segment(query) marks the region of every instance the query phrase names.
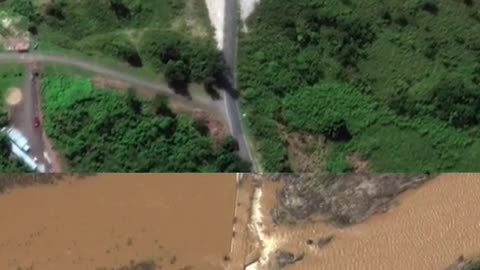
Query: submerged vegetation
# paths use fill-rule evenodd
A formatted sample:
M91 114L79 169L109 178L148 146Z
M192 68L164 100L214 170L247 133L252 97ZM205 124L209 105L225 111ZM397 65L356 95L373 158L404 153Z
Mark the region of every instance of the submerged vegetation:
M325 168L336 173L357 169L349 157L356 155L368 163L368 170L380 172L480 171L478 160L480 151L479 129L480 117L480 4L475 1L432 1L426 0L404 1L375 1L371 0L349 1L317 0L262 0L250 22L249 33L242 36L240 42L238 77L243 107L247 114L247 121L261 154L264 167L269 171L288 171L294 169L289 138L293 133L322 134L327 140L327 154L323 157ZM316 150L306 153L313 161Z
M188 115L177 115L168 108L168 100L162 97L158 97L151 101L143 100L135 96L133 89L124 94L106 89L96 89L88 79L58 75L46 75L42 80L42 93L45 130L55 147L64 157L68 166L67 170L73 172L232 172L249 170L248 165L240 159L236 152L236 145L230 138L226 138L220 145L215 146L207 128L200 123L194 122Z

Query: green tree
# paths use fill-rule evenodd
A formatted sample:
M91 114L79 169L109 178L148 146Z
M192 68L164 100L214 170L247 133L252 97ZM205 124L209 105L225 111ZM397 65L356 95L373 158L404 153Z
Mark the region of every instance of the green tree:
M95 91L88 79L71 78L62 76L48 76L42 80L42 91L44 119L44 129L65 158L71 172L97 172L101 171L120 172L204 172L235 171L243 166L236 152L228 148L220 150L214 147L213 140L209 133L203 133L195 127L193 119L186 115L166 114L154 114L151 109L139 112L138 108L159 106L160 111L168 111L166 98L158 96L152 101L147 101L137 97L131 88L126 96L112 91Z
M142 105L141 101L137 98L135 90L133 88L129 88L127 92L126 99L128 105L130 109L134 111L136 113L140 113L141 111Z
M168 82L174 84L180 83L183 84L188 82L189 75L189 71L187 65L182 61L172 61L172 60L167 63L165 71L165 76Z
M173 113L169 107L169 102L168 97L161 95L156 95L152 103L154 112L157 115L173 116Z
M34 22L38 22L39 18L39 15L38 15L34 6L32 2L32 0L21 0L23 1L13 0L15 1L11 1L10 5L13 12L21 15L26 17L29 21Z
M453 125L459 127L468 127L479 123L480 117L480 92L470 85L466 84L464 76L460 74L454 74L446 77L436 86L433 89L433 104L435 108L436 116L443 120L450 122Z
M169 61L177 61L181 59L181 45L182 41L179 35L172 31L168 30L150 30L145 32L141 41L140 48L141 53L144 59L148 59L149 63L158 70L162 70Z

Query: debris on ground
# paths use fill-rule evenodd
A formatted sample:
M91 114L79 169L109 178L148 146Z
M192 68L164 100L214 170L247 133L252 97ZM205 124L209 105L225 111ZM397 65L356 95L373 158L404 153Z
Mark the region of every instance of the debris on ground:
M321 238L317 240L317 246L320 248L322 248L329 244L334 238L334 235L328 235L330 236L322 237Z
M445 269L446 270L475 270L480 269L480 261L476 260L468 259L466 259L462 254L456 261Z
M283 268L288 265L290 265L302 260L304 256L304 254L296 255L290 252L281 250L277 250L275 253L277 268Z
M25 23L22 21L22 17L18 16L12 16L7 13L3 11L0 14L0 44L3 44L4 49L8 51L15 51L22 52L30 50L31 41L31 37L29 32L23 29L24 27L20 26Z
M420 175L414 176L379 174L375 175L363 174L330 175L326 174L303 174L298 176L290 174L275 174L265 178L271 181L284 181L285 184L278 194L278 205L271 212L274 223L296 223L304 221L313 221L317 219L325 220L339 226L346 226L359 223L376 213L386 212L396 197L406 190L417 187L434 177L430 175Z
M210 135L212 136L214 143L215 146L217 146L226 138L228 134L228 129L227 131L226 125L217 119L211 114L203 110L202 110L196 109L198 110L194 110L193 115L194 120L206 126L208 130Z

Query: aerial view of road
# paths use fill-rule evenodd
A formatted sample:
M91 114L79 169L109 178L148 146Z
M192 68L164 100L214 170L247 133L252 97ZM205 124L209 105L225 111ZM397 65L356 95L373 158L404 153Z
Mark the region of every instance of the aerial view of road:
M46 161L43 154L44 150L41 127L37 128L33 127L34 118L38 116L38 107L39 101L37 80L29 63L52 63L70 66L110 78L125 82L135 87L140 87L144 89L189 103L195 106L207 109L213 112L221 112L224 116L231 128L232 135L239 141L239 150L241 157L248 161L251 161L249 151L245 142L240 116L235 98L231 94L228 88L225 92L224 102L209 100L193 95L188 98L174 93L174 91L167 86L144 78L139 78L111 68L71 57L40 53L14 53L4 52L0 54L0 64L17 63L24 63L28 65L24 93L25 99L21 106L16 109L14 115L13 124L17 127L31 140L33 157L37 157L39 161ZM235 55L231 52L226 52L225 55L230 57ZM228 63L233 63L231 58Z
M11 120L14 127L21 131L26 138L28 139L30 147L29 155L32 159L37 160L37 162L46 166L46 171L50 171L50 161L45 158L46 152L42 130L40 126L39 119L39 87L36 75L36 68L34 64L30 63L26 66L26 73L24 85L22 91L23 101L18 105L14 107Z
M224 94L225 109L232 134L239 143L240 153L243 158L250 161L252 164L253 171L259 171L258 164L255 160L252 154L244 128L242 120L242 116L239 107L239 103L235 95L238 95L235 76L236 68L237 39L238 27L237 22L238 6L237 2L232 0L225 2L225 13L223 53L228 69L228 76L230 84L228 85L229 89L225 89Z
M5 103L0 103L0 270L320 270L480 270L480 123L480 0L150 0L0 0L0 95Z
M40 52L25 52L21 53L9 52L0 52L0 64L19 63L30 63L63 65L90 72L96 75L124 82L135 88L139 88L173 98L191 106L198 107L220 115L228 124L232 136L237 140L239 148L239 155L245 160L251 163L254 171L258 170L257 162L255 162L249 146L242 122L242 117L237 100L238 96L235 77L237 34L237 11L238 7L235 1L225 1L224 31L222 48L226 66L226 75L228 83L224 84L225 89L221 89L223 98L218 100L212 99L205 95L199 95L195 92L187 96L179 95L164 83L140 77L105 66L92 61L77 58L68 55ZM32 70L28 68L24 92L25 100L15 111L13 122L32 142L32 157L38 158L40 161L44 161L42 137L42 127L33 127L32 123L40 115L38 95L39 88L36 78L31 76Z

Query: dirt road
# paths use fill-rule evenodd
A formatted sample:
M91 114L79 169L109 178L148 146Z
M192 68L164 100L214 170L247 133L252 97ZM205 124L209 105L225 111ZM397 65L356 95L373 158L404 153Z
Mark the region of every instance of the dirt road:
M181 96L175 93L172 89L161 83L141 78L107 67L97 64L74 58L65 56L56 55L41 53L21 53L23 54L3 52L4 53L0 53L0 63L27 63L31 62L46 63L51 63L74 67L79 69L88 71L96 74L126 82L135 87L148 89L162 95L165 95L175 99L179 99L193 104L205 109L212 110L216 112L221 111L222 109L217 102L213 102L210 98L198 94L193 92L190 97Z
M34 118L39 115L39 87L37 79L33 75L34 71L32 65L27 65L25 74L24 85L22 92L23 99L21 103L14 107L11 121L14 127L20 130L28 140L31 148L30 152L28 153L30 157L38 159L38 163L45 164L47 173L50 168L49 162L44 158L45 146L43 136L42 127L33 127Z

